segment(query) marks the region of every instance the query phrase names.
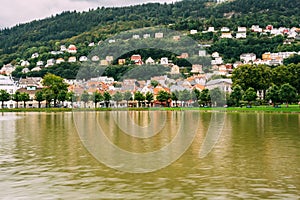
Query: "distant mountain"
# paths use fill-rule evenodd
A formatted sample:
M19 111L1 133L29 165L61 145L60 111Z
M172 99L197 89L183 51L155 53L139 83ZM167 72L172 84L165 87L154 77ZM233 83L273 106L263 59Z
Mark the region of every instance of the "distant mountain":
M178 30L189 30L191 29L204 30L211 26L218 28L223 26L227 26L234 29L238 26L245 26L249 27L253 24L264 26L268 24L272 24L277 27L282 26L290 27L299 25L300 21L300 17L299 13L300 7L300 1L290 0L236 0L216 5L216 1L202 0L184 0L170 4L162 4L154 3L118 8L99 8L85 12L66 12L41 20L35 21L25 24L18 25L12 28L0 30L0 66L18 58L28 57L31 48L36 47L40 47L54 49L57 42L63 41L64 43L73 42L79 43L88 42L95 42L105 39L109 36L118 32L131 29L161 25L162 26L173 24L172 28Z

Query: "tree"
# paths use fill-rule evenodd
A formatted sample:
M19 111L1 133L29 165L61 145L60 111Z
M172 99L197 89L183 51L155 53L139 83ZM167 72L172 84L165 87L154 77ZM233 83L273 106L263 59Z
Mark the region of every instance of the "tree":
M167 102L166 103L169 107L169 103L168 102L171 97L170 93L166 92L168 91L160 90L158 93L157 97L156 98L160 103L161 101L161 105L163 102Z
M152 93L148 91L145 96L146 101L147 99L147 104L149 108L151 106L149 106L151 102L152 101L154 100L154 97Z
M191 98L191 93L187 90L185 89L179 93L179 100L184 102L183 105L186 106L186 102L190 100Z
M10 99L10 94L5 90L0 90L0 101L2 102L1 106L3 110L4 106L4 102L6 101L9 101Z
M67 100L67 94L68 92L64 90L60 92L59 93L57 98L60 103L61 101L63 106L65 100Z
M63 92L63 91L67 92L67 90L68 84L65 83L63 78L60 77L53 74L46 74L44 77L42 83L44 87L45 85L45 90L48 90L48 94L52 94L51 96L54 102L54 107L56 107L57 103L57 101L59 93ZM49 98L50 98L50 96L48 96Z
M139 91L138 91L134 93L134 100L137 101L138 101L138 107L142 106L141 105L141 101L144 101L145 100L145 96Z
M174 101L175 101L175 104L177 108L178 106L177 102L179 97L179 93L177 90L171 93L171 100Z
M25 109L26 107L26 102L30 100L30 97L28 93L24 92L20 94L21 98L21 101L23 101L24 107Z
M15 91L15 95L14 93L12 97L13 101L15 101L17 103L16 106L16 108L18 108L18 104L21 100L21 96L19 91L17 91L16 93Z
M97 108L97 103L103 101L103 97L104 98L102 94L98 92L94 92L91 96L91 99L94 103L94 107Z
M123 94L121 92L117 91L112 97L113 100L116 101L117 105L117 108L119 106L119 102L123 100Z
M51 107L51 102L53 99L53 91L50 90L46 88L42 88L44 89L42 90L44 95L44 97L46 101L46 107L49 108Z
M243 92L244 92L241 86L237 84L233 87L233 90L231 94L230 95L230 96L233 100L236 106L240 106L240 101L241 101L243 96Z
M106 107L108 108L110 103L111 98L112 98L109 92L107 91L106 90L103 94L104 99Z
M279 93L280 99L285 102L286 102L286 107L288 107L289 103L296 101L297 95L296 89L294 87L287 83L288 84L283 84L280 88Z
M45 100L45 97L43 91L37 91L35 95L35 99L38 103L38 108L41 108L41 102Z
M216 88L215 88L211 90L210 89L210 93L211 101L213 101L212 103L216 104L214 105L217 106L224 106L226 104L226 100L225 97L226 99L225 93L221 91L219 87L218 87Z
M251 106L251 102L256 100L257 96L257 94L255 90L253 90L255 89L251 87L249 88L245 91L245 92L243 96L243 100L246 101L248 101L248 105Z
M200 102L204 104L206 106L208 106L210 101L211 101L211 99L210 94L208 89L205 89L201 91L200 98Z
M71 102L71 106L73 107L73 102L76 101L76 96L74 92L72 91L70 92L68 92L66 98L67 101Z
M274 108L277 102L278 103L280 101L280 97L279 92L280 88L276 85L274 85L270 87L267 91L266 96L266 100L271 100L273 105Z
M127 102L127 108L128 106L128 101L131 100L132 100L132 95L130 91L126 91L123 95L123 99Z
M159 82L155 80L152 80L151 82L151 86L155 87L154 88L158 86L159 84Z
M81 95L80 99L83 103L84 101L84 108L86 108L86 104L87 104L90 98L90 96L87 91L84 91Z

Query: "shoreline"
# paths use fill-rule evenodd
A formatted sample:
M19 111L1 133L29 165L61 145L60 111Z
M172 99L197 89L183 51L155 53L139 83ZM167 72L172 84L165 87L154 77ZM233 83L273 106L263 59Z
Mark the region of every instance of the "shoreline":
M85 111L139 111L188 111L186 110L205 112L230 112L251 113L255 112L264 113L287 113L300 114L300 107L297 105L292 105L288 107L289 108L285 107L276 108L269 106L254 106L251 108L242 107L244 108L236 107L221 108L221 107L206 108L200 107L202 108L196 107L153 107L147 108L149 107L135 108L85 108L79 108L81 109L75 108L32 108L4 109L0 109L1 114L2 113L9 112L62 112Z

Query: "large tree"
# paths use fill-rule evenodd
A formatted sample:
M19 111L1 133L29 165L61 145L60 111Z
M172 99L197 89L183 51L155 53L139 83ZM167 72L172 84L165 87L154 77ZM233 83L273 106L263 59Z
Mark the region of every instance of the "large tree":
M134 93L134 100L137 101L138 101L138 107L142 106L141 105L141 102L145 100L145 96L139 91L138 91Z
M25 109L26 107L26 102L30 100L30 97L28 93L24 92L20 94L21 98L21 101L23 101L24 107Z
M105 104L107 108L108 108L110 104L110 99L111 101L112 97L108 91L105 91L103 94Z
M161 102L162 105L164 101L165 103L166 101L167 106L169 106L169 103L168 102L171 97L170 93L166 92L168 91L160 90L158 93L157 97L155 98L160 102Z
M266 96L266 100L270 100L269 101L271 100L272 103L275 108L276 103L280 102L280 97L279 92L280 88L276 85L272 85L267 91Z
M102 94L98 92L94 92L91 96L91 99L94 103L94 107L97 108L97 103L101 102L102 100L103 102L103 95Z
M250 87L245 91L245 92L243 96L243 100L246 101L248 101L248 105L251 106L252 101L255 101L257 97L257 94L254 88Z
M1 105L2 108L4 108L4 103L5 101L9 101L10 99L10 94L5 90L0 90L0 100L2 104Z
M200 102L206 106L209 106L209 104L211 100L210 93L208 89L205 89L201 91L200 98Z
M123 100L123 94L121 92L117 91L112 97L112 98L116 103L118 108L119 105L119 102Z
M38 108L41 108L41 102L45 100L45 97L43 91L37 91L35 94L35 99L38 103Z
M84 108L86 108L86 104L89 102L90 98L90 96L87 91L85 91L81 94L80 99L83 103L84 101Z
M13 93L12 99L14 99L12 100L16 102L16 108L18 108L18 105L21 100L21 95L19 91L16 91L14 95Z
M187 106L186 102L190 100L191 99L191 95L190 91L189 91L186 89L185 89L179 93L179 100L183 102L183 106Z
M256 91L261 90L265 93L265 92L270 86L272 81L271 77L272 75L271 68L265 65L250 65L246 64L248 65L243 65L235 69L234 70L232 75L233 85L233 86L238 85L240 85L244 91L251 87Z
M238 84L234 86L233 89L232 94L231 92L230 96L233 100L235 105L238 106L240 106L240 101L241 101L243 96L243 92L244 92L240 85L238 85Z
M46 74L43 79L42 83L45 88L46 91L47 89L49 94L50 92L52 95L52 99L54 102L54 107L56 107L59 94L64 91L67 92L68 90L68 84L64 82L64 79L60 77L53 74Z
M128 104L129 100L132 100L132 95L130 91L126 91L123 95L123 99L127 102L127 106L128 108Z
M294 87L287 83L288 84L284 84L280 87L279 94L279 95L282 101L286 102L286 107L288 107L289 103L296 101L297 95L296 89Z
M145 96L145 99L147 100L147 104L149 108L150 103L154 100L154 97L152 93L148 91Z

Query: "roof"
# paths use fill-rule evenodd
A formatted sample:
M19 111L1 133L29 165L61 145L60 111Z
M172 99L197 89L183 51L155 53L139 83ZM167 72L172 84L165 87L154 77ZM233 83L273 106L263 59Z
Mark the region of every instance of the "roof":
M230 79L214 79L216 80L212 80L206 83L206 86L215 85L223 83L232 84L232 80Z

